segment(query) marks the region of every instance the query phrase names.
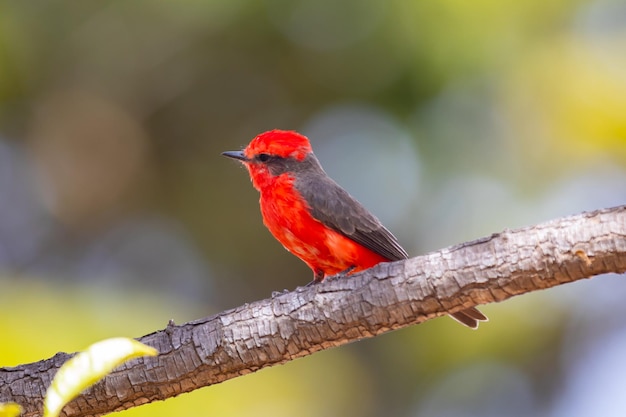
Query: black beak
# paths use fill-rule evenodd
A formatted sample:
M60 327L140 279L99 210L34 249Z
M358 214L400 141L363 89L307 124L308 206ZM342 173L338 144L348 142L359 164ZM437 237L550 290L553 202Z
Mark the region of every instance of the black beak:
M248 159L245 155L243 151L225 151L227 152L222 152L222 155L231 158L236 159L242 161L248 161Z

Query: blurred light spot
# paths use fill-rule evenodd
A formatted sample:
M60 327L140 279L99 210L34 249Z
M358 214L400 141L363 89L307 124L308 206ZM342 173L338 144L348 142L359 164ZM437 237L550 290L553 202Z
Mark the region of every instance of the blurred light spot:
M304 128L304 132L311 139L315 153L328 173L333 178L381 219L385 223L395 224L395 228L406 227L406 216L410 211L418 196L421 164L417 152L413 146L413 140L407 131L386 114L373 107L345 105L328 108L319 114Z
M294 43L317 50L332 50L344 48L370 35L379 24L386 12L387 6L385 2L352 0L337 1L327 0L302 0L296 1L266 0L268 11L271 19L278 28Z
M29 165L20 148L11 146L11 144L0 139L0 270L4 271L23 266L30 259L34 257L40 246L40 240L48 233L50 226L46 220L44 211L39 207L35 187L35 182Z
M623 52L626 47L626 30L613 36L601 36L585 33L555 38L521 58L503 85L504 110L509 113L508 117L511 122L511 130L516 136L516 153L522 156L527 155L535 169L553 170L569 166L574 168L593 159L601 160L607 157L619 162L626 161L626 56ZM558 165L554 159L554 155L559 155Z
M48 95L37 103L37 110L33 120L28 144L39 176L43 202L53 215L70 227L82 228L109 220L109 216L117 216L118 212L129 207L140 192L141 188L146 186L151 175L150 143L140 124L129 114L113 103L91 94L76 90L68 90Z
M148 289L186 298L207 300L211 293L208 269L197 250L176 221L153 215L144 210L142 199L151 188L153 169L149 139L135 118L113 103L94 95L76 90L65 90L48 95L37 103L26 148L22 149L0 142L0 271L12 275L62 280L75 284L89 282L102 288L111 287Z
M626 328L621 330L601 337L596 337L591 340L591 344L585 351L573 356L565 366L568 371L564 378L565 387L556 405L551 417L584 417L588 416L619 417L626 415L626 397L624 397L624 375L626 371L626 357L624 353L626 349Z
M602 0L598 1L593 1L581 7L576 25L581 31L589 35L613 35L626 34L626 4L621 0Z
M434 417L500 417L504 416L513 417L523 417L537 415L535 401L532 391L532 385L527 375L515 368L497 362L487 362L472 365L452 373L438 383L434 385L430 392L425 393L423 400L418 405L412 415Z
M432 250L445 246L484 236L507 227L512 227L519 216L519 203L517 198L506 184L492 178L465 173L465 176L458 176L440 185L435 193L424 201L419 240L423 249ZM427 242L428 246L424 247Z
M455 83L448 86L432 99L417 108L412 121L416 130L423 133L422 138L431 158L427 162L437 172L444 174L461 170L484 171L501 164L506 171L510 169L511 160L507 151L507 135L508 127L503 119L498 107L498 103L494 101L491 90L492 86L486 83Z
M583 171L578 172L551 186L546 194L545 198L537 210L546 220L552 218L575 214L581 212L611 207L623 204L626 199L626 170L611 164L606 161L598 161L598 165L594 164Z

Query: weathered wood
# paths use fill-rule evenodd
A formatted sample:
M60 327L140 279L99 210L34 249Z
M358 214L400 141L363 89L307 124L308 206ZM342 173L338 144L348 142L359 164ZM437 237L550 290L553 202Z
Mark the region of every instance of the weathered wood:
M564 218L516 230L507 230L489 237L395 263L383 264L349 278L330 280L318 285L303 287L209 317L180 325L169 325L166 329L138 338L143 342L158 349L159 357L134 360L119 368L67 406L63 412L68 416L97 416L157 400L161 400L316 352L414 324L480 304L502 301L513 296L611 272L622 273L626 271L626 205ZM26 416L40 416L43 395L57 369L70 355L60 353L49 359L30 364L0 369L0 402L13 401L22 405Z

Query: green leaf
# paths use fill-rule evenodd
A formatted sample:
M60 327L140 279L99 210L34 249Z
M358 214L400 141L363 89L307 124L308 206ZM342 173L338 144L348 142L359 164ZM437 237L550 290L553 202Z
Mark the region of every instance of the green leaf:
M158 354L157 350L130 338L111 338L91 345L84 351L79 353L68 361L59 369L47 391L44 401L44 417L57 417L64 406L81 392L95 383L108 374L115 368L130 359L142 356L154 356Z

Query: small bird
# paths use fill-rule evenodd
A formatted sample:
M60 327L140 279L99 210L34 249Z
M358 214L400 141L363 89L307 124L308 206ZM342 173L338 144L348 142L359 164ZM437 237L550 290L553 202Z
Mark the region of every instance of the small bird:
M224 156L238 160L248 169L253 185L260 193L260 207L264 223L275 238L290 252L306 263L314 272L314 282L322 282L326 277L338 274L347 275L367 269L383 262L398 261L409 257L392 233L370 212L326 174L312 150L309 140L295 131L271 130L256 136L243 151L222 152ZM451 315L454 319L471 328L476 329L480 321L487 321L487 317L475 308L470 308Z

